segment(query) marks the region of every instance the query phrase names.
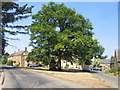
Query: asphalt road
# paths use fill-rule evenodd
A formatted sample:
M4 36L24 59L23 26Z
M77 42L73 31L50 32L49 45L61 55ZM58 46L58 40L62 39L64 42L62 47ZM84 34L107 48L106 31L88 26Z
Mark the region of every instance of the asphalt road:
M110 74L105 74L105 72L101 71L96 71L96 73L94 73L96 76L100 78L105 80L106 81L110 83L117 88L118 88L118 76L108 75Z
M24 70L20 70L12 67L3 67L3 69L5 73L5 79L4 83L3 88L85 88L79 85L75 84L73 84L73 83L58 79L59 78L56 78L46 75L40 73L32 72Z

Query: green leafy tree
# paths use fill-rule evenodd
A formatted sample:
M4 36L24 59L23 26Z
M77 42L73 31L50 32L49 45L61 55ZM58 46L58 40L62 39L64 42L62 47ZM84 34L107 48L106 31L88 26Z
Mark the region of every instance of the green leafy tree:
M26 34L26 31L21 30L21 28L24 28L28 26L24 25L20 25L22 26L16 24L16 25L11 24L14 23L14 22L28 18L30 15L31 17L30 13L33 13L31 11L33 7L34 6L29 7L28 8L26 3L25 5L21 7L22 6L18 6L20 5L14 2L1 2L0 3L2 3L2 15L1 13L2 22L0 24L0 34L2 37L2 54L4 54L5 50L5 46L9 45L7 41L10 39L13 40L15 39L9 38L6 36L6 33L13 35L22 34ZM12 29L14 29L12 28L18 28L14 30L10 30Z
M48 61L50 66L52 66L51 63L52 61L53 63L53 57L55 62L57 71L58 70L61 70L61 60L63 59L70 62L74 62L76 60L73 58L77 58L79 61L79 65L81 62L88 65L91 64L91 59L94 57L100 57L102 54L104 50L104 49L99 43L96 39L93 39L93 34L92 29L93 29L92 25L89 20L90 19L86 19L81 15L76 13L76 11L67 7L63 4L56 4L53 2L51 2L47 5L43 5L42 9L36 14L32 16L32 20L33 18L34 20L32 24L28 29L30 33L30 41L31 39L30 45L33 46L33 52L34 50L37 56L38 54L40 58L46 61ZM55 67L50 67L51 70L54 70Z
M115 63L116 60L114 56L111 56L111 60L110 58L111 62L111 63Z
M95 67L99 67L101 63L101 60L99 58L97 59L92 62L92 66Z
M27 62L35 60L34 55L36 54L32 52L30 52L27 57L26 60Z
M9 53L5 53L3 57L2 64L6 64L8 61Z
M104 56L100 56L100 59L105 59L109 56L106 55Z
M111 68L115 68L116 64L115 65L116 59L114 56L111 56L110 61L111 62L110 65Z
M7 64L8 65L13 66L13 62L12 61L8 61Z

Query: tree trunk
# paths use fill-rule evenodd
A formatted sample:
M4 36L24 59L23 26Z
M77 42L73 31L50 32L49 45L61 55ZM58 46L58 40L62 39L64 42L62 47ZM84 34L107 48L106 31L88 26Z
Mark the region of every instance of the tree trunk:
M52 60L49 65L49 70L52 71L56 71L56 64L55 60Z
M58 64L57 62L58 67L58 71L61 71L61 58L59 56L58 60Z

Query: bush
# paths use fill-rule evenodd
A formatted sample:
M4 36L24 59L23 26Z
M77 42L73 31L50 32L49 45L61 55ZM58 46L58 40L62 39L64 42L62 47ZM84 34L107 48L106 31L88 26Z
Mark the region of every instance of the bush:
M2 64L6 64L7 62L7 60L5 58L3 61L2 59Z
M0 66L2 64L2 60L0 60Z
M63 68L68 68L70 66L68 65L67 65Z
M116 69L114 68L112 69L111 70L110 68L109 73L115 73L116 71Z
M7 64L8 65L13 66L13 62L12 61L8 61Z
M120 72L120 67L118 67L118 71Z
M108 71L109 73L113 73L115 76L118 75L119 75L119 67L115 67L117 68L113 68Z
M15 67L19 67L20 65L21 64L16 64Z

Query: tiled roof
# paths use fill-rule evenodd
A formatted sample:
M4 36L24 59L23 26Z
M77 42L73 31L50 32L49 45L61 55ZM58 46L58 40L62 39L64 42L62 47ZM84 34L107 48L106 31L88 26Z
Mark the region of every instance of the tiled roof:
M110 59L101 59L101 64L110 64L111 63Z
M20 51L18 51L13 53L13 54L10 55L12 56L21 55L26 51L24 50ZM27 53L24 55L28 55L28 51Z
M25 52L24 51L23 49L22 51L18 51L12 54L15 55L20 55Z

